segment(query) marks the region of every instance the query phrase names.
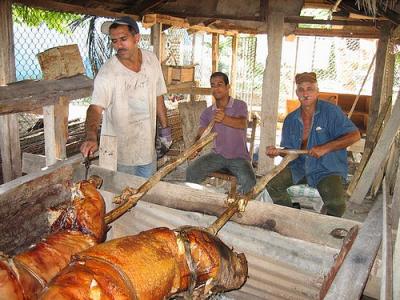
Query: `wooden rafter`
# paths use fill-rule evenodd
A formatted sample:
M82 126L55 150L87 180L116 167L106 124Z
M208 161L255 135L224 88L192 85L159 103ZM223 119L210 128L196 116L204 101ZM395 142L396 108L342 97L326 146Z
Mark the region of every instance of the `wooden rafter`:
M169 1L167 0L148 0L141 3L143 4L137 7L136 8L136 12L137 10L138 14L143 15L150 11L167 2Z

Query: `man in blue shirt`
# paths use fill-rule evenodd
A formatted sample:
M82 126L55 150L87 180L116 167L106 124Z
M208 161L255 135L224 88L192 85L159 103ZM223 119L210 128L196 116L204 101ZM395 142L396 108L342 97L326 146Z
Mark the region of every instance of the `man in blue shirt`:
M317 188L327 210L327 215L342 216L346 208L343 183L347 176L348 169L346 148L360 139L360 133L356 126L352 123L338 106L318 99L319 92L315 72L306 73L296 74L296 93L301 104L299 108L291 113L285 118L282 131L281 147L291 149L308 149L308 155L302 155L292 162L269 182L267 189L274 203L292 207L292 203L287 188L293 185L306 183L310 186ZM273 146L267 146L266 153L270 158L279 155L279 150Z

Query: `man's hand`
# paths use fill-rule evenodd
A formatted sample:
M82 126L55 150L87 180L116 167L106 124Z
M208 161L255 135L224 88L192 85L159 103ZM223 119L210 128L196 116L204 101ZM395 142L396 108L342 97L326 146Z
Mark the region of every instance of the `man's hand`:
M308 154L313 157L315 158L319 158L326 154L330 152L329 148L324 145L319 145L321 146L315 146L310 149Z
M273 158L280 155L279 150L280 149L278 149L274 146L267 146L266 149L266 155L271 158Z
M98 149L98 145L97 141L90 140L86 140L88 141L83 142L80 148L80 150L83 156L86 157L93 156L93 155Z
M214 116L214 121L218 123L221 123L225 117L225 113L223 109L217 109Z

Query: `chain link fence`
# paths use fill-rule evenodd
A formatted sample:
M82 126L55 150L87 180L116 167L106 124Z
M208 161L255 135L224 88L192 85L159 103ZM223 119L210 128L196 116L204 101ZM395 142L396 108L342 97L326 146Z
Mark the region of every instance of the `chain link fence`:
M329 37L317 37L299 36L291 39L286 36L283 40L280 87L280 113L284 113L286 99L296 98L295 92L294 77L296 73L314 71L318 76L320 90L326 92L345 93L355 95L361 90L361 94L371 95L374 63L364 86L361 89L361 85L367 75L367 71L371 63L376 50L376 40ZM96 22L82 22L72 30L70 24L85 17L74 14L62 14L60 23L60 15L53 12L40 13L31 15L31 25L21 22L21 5L15 5L13 9L14 13L14 31L16 72L17 80L34 79L41 79L42 77L36 55L49 48L73 43L78 45L88 76L93 77L89 53L88 39L91 25L95 27L97 33L104 18L97 18ZM209 77L211 73L211 34L198 32L192 33L185 29L171 28L163 31L164 37L164 52L163 63L171 65L195 65L195 79L201 87L209 87ZM260 110L261 103L263 76L268 49L266 35L239 35L239 44L237 53L236 96L248 103L250 110ZM220 36L219 45L219 62L218 69L231 76L232 50L232 36ZM142 30L141 47L152 51L150 29ZM395 74L394 79L394 93L398 92L400 80L400 56L396 54ZM181 95L181 99L188 99L188 95ZM392 51L397 52L397 47L391 46ZM87 105L90 100L85 100L82 105ZM103 49L110 49L110 45L105 45ZM198 97L210 101L210 97Z

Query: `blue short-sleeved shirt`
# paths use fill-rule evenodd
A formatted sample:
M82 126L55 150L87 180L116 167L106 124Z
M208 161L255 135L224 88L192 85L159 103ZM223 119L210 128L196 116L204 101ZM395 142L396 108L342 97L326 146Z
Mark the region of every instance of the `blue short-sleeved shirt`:
M290 166L292 173L292 179L295 184L305 177L308 183L311 187L315 187L321 179L329 175L339 175L346 179L348 170L346 149L343 149L330 152L318 159L307 155L302 155L297 159L291 162ZM348 133L358 130L352 121L348 119L341 109L337 106L328 102L319 100L313 117L311 130L310 131L307 145L307 149L311 149L314 146L324 144ZM299 108L287 116L283 125L282 134L281 147L293 149L301 149L303 131L303 122L301 116L301 109Z

